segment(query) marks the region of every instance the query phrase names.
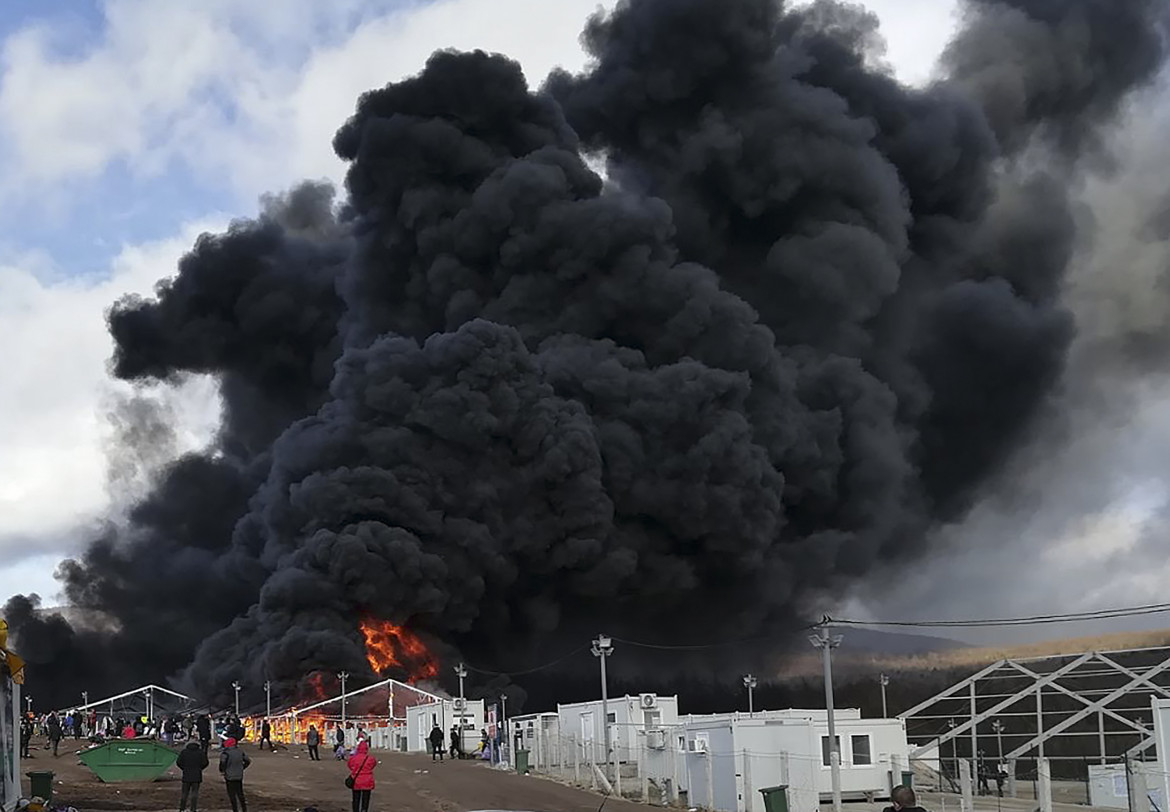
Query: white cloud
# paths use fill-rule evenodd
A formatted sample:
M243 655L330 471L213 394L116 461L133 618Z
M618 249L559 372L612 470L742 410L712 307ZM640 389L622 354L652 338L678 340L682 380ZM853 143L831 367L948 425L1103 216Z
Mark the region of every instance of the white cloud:
M61 278L24 256L0 262L0 345L7 348L4 376L0 376L0 556L0 562L33 553L35 540L63 543L108 508L107 471L103 445L110 429L101 408L116 394L130 392L129 386L111 381L105 370L113 345L106 329L104 312L119 296L129 292L150 294L157 279L171 274L180 255L188 249L199 231L221 228L222 220L185 228L174 239L124 249L115 259L106 278ZM206 440L215 411L214 390L204 382L191 382L173 396L183 424L179 438L186 447Z

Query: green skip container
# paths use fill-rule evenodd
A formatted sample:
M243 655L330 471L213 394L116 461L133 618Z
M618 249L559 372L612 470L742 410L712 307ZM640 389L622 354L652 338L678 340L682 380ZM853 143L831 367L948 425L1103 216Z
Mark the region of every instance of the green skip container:
M102 781L108 783L132 781L153 781L169 769L177 760L178 752L164 745L150 739L115 739L97 747L83 751L79 755L82 762Z

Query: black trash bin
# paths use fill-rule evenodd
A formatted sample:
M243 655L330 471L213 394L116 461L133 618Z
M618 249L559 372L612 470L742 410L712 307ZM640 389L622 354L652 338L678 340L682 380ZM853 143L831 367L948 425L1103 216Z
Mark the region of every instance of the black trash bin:
M766 812L788 812L789 809L787 791L787 785L781 785L772 787L762 788L759 790L763 797Z

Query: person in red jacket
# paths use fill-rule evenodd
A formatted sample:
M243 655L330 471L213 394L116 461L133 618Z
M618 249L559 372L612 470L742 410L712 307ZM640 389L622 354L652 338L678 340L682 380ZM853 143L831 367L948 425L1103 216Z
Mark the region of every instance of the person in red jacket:
M348 759L348 769L353 780L352 797L352 812L368 812L372 791L375 786L374 771L378 761L369 752L369 741L363 740L358 743L355 753Z

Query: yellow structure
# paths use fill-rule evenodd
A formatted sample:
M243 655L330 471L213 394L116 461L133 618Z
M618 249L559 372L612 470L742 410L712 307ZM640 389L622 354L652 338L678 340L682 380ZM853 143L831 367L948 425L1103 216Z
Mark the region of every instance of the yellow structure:
M0 774L0 810L11 812L20 796L20 740L21 704L20 687L24 681L24 661L8 648L8 624L0 618Z

